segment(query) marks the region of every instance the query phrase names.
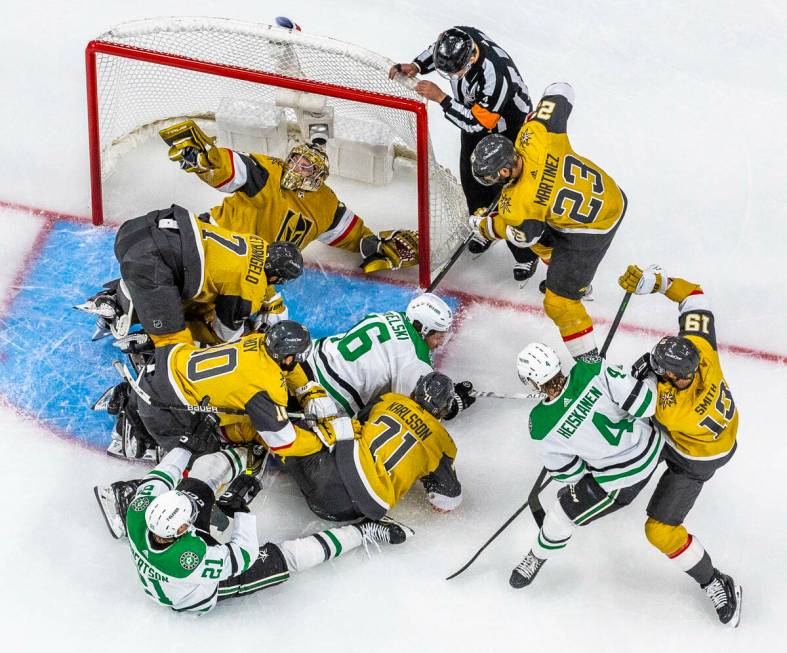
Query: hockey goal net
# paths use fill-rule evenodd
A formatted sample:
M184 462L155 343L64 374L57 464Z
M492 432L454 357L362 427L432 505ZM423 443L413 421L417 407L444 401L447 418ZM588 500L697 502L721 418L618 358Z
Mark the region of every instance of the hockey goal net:
M155 130L166 122L187 117L214 120L219 107L229 101L241 107L275 106L283 91L322 99L332 114L337 132L358 126L369 125L392 141L397 156L409 157L416 164L417 220L421 249L419 281L423 287L429 284L432 271L445 262L467 234L466 209L460 186L450 172L436 162L429 138L425 101L403 83L386 77L392 61L359 47L330 38L258 24L211 18L166 18L131 22L113 28L88 44L86 54L93 222L103 223L102 186L122 150L141 132ZM297 122L297 112L290 108L283 109L290 122Z

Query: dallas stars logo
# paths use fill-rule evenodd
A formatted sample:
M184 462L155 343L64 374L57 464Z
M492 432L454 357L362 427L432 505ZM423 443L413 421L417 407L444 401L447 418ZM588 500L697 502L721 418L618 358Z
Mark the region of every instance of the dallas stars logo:
M200 559L198 555L194 552L190 551L186 551L181 555L179 560L182 567L187 570L192 570L198 566Z
M663 410L670 407L677 404L674 389L671 388L662 392L659 397L659 402Z
M511 204L511 200L507 195L503 195L500 199L498 205L498 212L502 214L510 209Z
M136 512L142 512L147 508L151 501L149 497L139 497L132 502L130 506L131 509Z

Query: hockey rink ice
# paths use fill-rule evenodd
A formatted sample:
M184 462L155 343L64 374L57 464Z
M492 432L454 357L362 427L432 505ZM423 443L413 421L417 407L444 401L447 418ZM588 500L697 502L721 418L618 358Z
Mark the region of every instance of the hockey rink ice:
M167 14L221 16L263 23L288 13L307 30L339 38L407 62L450 25L478 26L513 55L535 102L551 81L570 81L577 95L568 130L574 149L596 161L618 181L630 200L627 216L595 278L591 313L600 345L623 295L616 280L629 263L660 263L669 274L701 283L716 315L723 368L741 415L736 456L707 483L686 523L720 567L744 587L743 613L738 630L721 627L706 595L644 539L644 509L655 479L631 506L577 531L565 551L550 560L531 587L516 591L508 586L509 573L527 552L537 528L525 512L457 580L446 581L523 502L541 467L527 436L528 402L482 399L447 426L460 448L456 464L465 495L462 506L447 516L433 512L418 485L390 514L415 529L415 537L400 547L354 551L269 590L223 603L205 617L174 614L148 600L141 591L126 542L111 540L93 497L92 486L141 475L143 467L104 456L112 421L87 408L115 380L109 339L91 344L93 320L71 309L118 273L112 253L113 223L174 203L204 211L221 197L168 162L164 144L145 142L120 162L106 196L107 227L90 227L83 56L85 43L116 23L162 14L162 3L41 2L34 6L6 3L0 11L2 157L0 169L0 462L7 495L1 551L2 651L308 651L557 651L782 651L787 607L787 509L782 495L787 432L781 410L787 398L787 362L784 254L787 249L787 140L786 7L776 2L568 2L492 6L467 0L264 3L168 2ZM522 393L514 365L516 353L532 339L549 343L570 363L556 331L540 308L543 267L523 290L513 281L506 246L498 244L476 261L465 255L439 288L459 313L454 335L439 357L439 367L456 381L470 378L477 389ZM414 270L376 280L358 274L356 260L316 243L305 252L309 270L284 291L293 317L304 321L317 336L341 331L371 310L402 310L416 291ZM309 511L294 484L273 472L253 505L261 540L280 541L328 527ZM626 366L677 325L677 306L661 296L633 297L607 358ZM402 170L389 188L372 189L331 177L328 184L375 229L405 225L414 205L412 172ZM459 134L432 105L428 118L437 159L457 172ZM554 499L553 484L541 496L545 507Z

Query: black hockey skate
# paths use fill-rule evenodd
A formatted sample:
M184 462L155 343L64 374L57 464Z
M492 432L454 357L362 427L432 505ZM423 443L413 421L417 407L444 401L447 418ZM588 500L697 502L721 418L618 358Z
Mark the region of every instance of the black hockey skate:
M513 570L508 583L513 587L519 589L528 586L534 579L545 562L546 561L538 558L530 551L520 564Z
M538 258L524 263L516 263L513 268L513 275L515 280L521 284L520 287L524 287L525 283L534 275L538 265Z
M479 255L485 252L489 249L493 242L493 241L484 239L480 236L474 236L468 244L468 250L471 254L475 255Z
M121 481L113 483L109 486L94 486L94 492L103 516L111 535L116 539L120 539L126 536L126 513L138 487L142 484L141 478L128 481Z
M412 530L402 524L400 524L389 518L384 517L380 520L376 521L370 519L366 519L354 525L361 533L365 541L376 542L374 543L401 544L414 534Z
M742 588L728 575L722 573L714 568L714 574L712 580L706 585L702 586L715 608L721 623L733 627L739 626L742 603Z

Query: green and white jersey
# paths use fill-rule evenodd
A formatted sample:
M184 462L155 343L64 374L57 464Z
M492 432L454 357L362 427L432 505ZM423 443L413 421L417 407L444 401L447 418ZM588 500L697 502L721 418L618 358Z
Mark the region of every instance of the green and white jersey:
M656 407L656 388L654 379L639 381L617 367L600 360L595 363L577 362L571 371L561 394L551 401L543 400L530 413L530 435L537 445L544 464L555 480L573 485L589 472L606 491L628 487L648 477L656 467L664 440L661 432L649 418L654 415Z
M181 477L190 457L190 452L177 448L170 451L144 479L127 511L127 527L129 543L139 579L145 592L153 601L177 611L206 612L216 604L220 581L237 575L247 570L259 555L259 546L256 529L256 516L240 512L234 517L233 534L229 543L224 545L212 545L191 530L163 548L154 542L145 522L145 511L155 497L174 488Z
M433 371L429 348L403 312L370 313L345 333L317 340L307 361L317 380L333 398L341 414L354 417L374 396L389 392L410 395L420 377Z

